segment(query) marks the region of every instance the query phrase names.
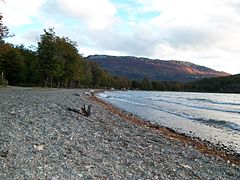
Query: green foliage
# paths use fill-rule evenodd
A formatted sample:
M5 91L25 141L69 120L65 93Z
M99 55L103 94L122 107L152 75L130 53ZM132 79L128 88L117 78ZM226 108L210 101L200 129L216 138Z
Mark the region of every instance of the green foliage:
M141 89L144 90L152 90L152 84L149 80L149 79L145 77L141 82Z
M225 92L240 93L240 73L239 75L235 75L224 77L212 78L208 79L204 79L190 83L186 85L185 86L185 90L192 91L211 92Z
M116 80L112 77L104 70L95 62L90 62L91 67L92 79L92 87L95 88L103 87L108 88L112 86L112 85L116 83L115 82Z
M8 44L0 44L0 56L1 72L3 72L5 76L5 77L10 85L18 85L24 82L25 80L25 73L26 67L22 56L18 49L16 49L12 46Z
M115 86L114 87L118 89L130 89L131 87L131 81L130 81L125 77L116 77L114 78L115 84Z
M49 85L49 82L51 79L50 86L52 86L52 84L53 77L56 73L57 69L55 69L55 65L57 64L56 59L57 54L56 53L56 46L55 33L52 28L48 31L44 30L44 34L42 36L41 34L41 39L39 43L38 44L38 56L40 60L40 71L43 76L44 80L44 85L45 87Z
M93 84L92 83L93 76L90 62L86 61L85 60L85 64L84 62L82 66L83 68L83 73L84 75L82 81L83 86L88 87L89 87Z
M44 81L44 86L56 87L75 87L80 85L84 78L83 69L83 64L85 63L82 56L78 54L78 51L76 47L76 43L67 38L63 37L61 38L56 35L52 28L48 31L44 30L44 34L41 35L41 39L38 45L38 55L40 67L40 72Z
M99 88L104 87L109 88L116 84L116 79L109 75L106 71L99 67L96 63L92 63L84 59L78 52L76 43L65 37L60 37L56 35L52 28L44 31L40 38L40 42L38 44L37 51L26 48L22 45L15 47L9 44L3 43L0 44L0 72L4 73L5 77L8 81L10 85L38 86L53 87L64 87L68 88L89 87L97 87Z
M34 51L26 48L22 45L18 46L16 46L15 49L17 49L20 53L22 57L23 61L25 65L25 80L23 84L25 85L32 86L36 85L40 85L39 78L40 80L40 74L39 67L40 65L38 60L37 53Z

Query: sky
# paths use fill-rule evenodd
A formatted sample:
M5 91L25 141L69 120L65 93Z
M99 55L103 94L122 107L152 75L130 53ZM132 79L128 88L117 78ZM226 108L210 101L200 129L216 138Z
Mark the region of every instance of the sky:
M3 22L15 36L6 40L14 44L23 44L27 47L31 45L37 46L37 43L40 39L40 34L43 34L43 29L54 28L58 36L67 36L78 44L79 53L85 56L95 54L99 54L146 57L150 58L168 60L178 60L187 61L212 68L217 70L235 74L240 73L240 0L20 0L5 0L5 3L0 1L0 11L4 15Z

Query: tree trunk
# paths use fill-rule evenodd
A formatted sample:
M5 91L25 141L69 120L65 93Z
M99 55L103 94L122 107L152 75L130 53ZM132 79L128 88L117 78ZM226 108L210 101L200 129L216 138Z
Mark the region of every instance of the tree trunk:
M50 87L52 87L53 83L53 77L51 75L50 83Z
M76 81L74 79L73 83L73 87L71 88L75 88L76 86Z
M44 87L47 87L48 81L48 77L46 75L45 78Z
M60 79L58 79L57 86L57 88L60 88L61 82L60 84Z

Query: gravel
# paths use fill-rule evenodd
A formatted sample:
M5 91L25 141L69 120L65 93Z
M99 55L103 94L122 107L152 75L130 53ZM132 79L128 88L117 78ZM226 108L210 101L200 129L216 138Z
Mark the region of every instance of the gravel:
M101 106L93 101L88 100L84 90L49 89L33 88L8 87L0 89L0 179L236 179L240 179L240 166L226 162L216 157L210 157L199 152L193 147L168 138L160 134L150 130L125 121L120 117L106 110ZM90 116L86 117L73 111L69 111L69 109L81 109L85 103L87 105L92 105L92 112Z

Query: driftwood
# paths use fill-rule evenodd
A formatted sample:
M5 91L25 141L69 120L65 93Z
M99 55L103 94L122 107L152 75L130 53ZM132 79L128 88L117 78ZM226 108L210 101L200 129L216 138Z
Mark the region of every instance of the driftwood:
M83 104L85 105L81 108L83 115L88 116L90 116L91 112L91 105L88 105L86 109L86 104Z
M68 107L67 110L70 111L83 115L87 117L90 116L91 112L91 107L93 106L89 105L87 107L85 103L82 108L81 109L81 110L73 108Z
M80 95L76 93L74 95L79 97Z
M80 114L81 114L80 110L73 108L68 107L67 110L70 111Z

